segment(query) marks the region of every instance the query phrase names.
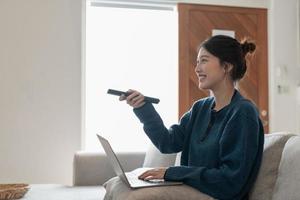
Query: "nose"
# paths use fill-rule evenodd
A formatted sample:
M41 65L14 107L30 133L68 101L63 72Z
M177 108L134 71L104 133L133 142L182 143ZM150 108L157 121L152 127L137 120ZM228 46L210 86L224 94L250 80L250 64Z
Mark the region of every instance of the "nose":
M195 71L196 73L200 72L200 64L197 62L195 66Z

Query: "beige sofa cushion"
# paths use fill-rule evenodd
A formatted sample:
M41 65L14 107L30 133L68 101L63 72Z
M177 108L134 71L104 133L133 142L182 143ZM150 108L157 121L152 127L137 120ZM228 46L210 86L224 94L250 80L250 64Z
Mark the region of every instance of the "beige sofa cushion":
M73 185L76 186L100 185L104 183L112 177L116 175L105 153L103 152L93 152L79 151L74 155L73 166ZM144 153L132 152L124 152L122 153L118 153L117 156L123 167L124 171L130 171L134 169L142 166L145 155Z
M250 193L250 200L272 200L272 195L273 189L275 185L277 177L279 164L281 159L282 152L285 145L288 140L293 134L288 133L284 132L279 132L277 133L267 134L265 137L264 151L263 156L262 163L257 179L251 192Z
M295 136L291 138L290 138L286 144L282 154L282 157L278 172L278 176L275 187L273 192L273 196L272 200L299 200L300 198L300 189L299 185L300 181L300 136Z
M163 154L151 143L148 148L146 153L145 158L143 165L143 167L148 167L152 168L157 167L167 167L174 166L175 161L176 157L176 154Z
M106 187L106 192L104 200L159 200L182 200L186 199L191 200L213 200L213 198L207 195L202 193L195 189L191 187L186 185L172 186L150 187L146 188L132 189L127 186L119 177L114 177L104 184L105 189Z

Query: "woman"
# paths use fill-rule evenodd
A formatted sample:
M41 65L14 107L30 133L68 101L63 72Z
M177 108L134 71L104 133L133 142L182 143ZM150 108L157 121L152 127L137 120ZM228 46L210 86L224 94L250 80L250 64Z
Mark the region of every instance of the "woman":
M190 110L183 115L179 123L167 129L159 115L151 104L144 102L144 96L137 91L129 90L131 94L127 97L121 95L120 100L126 100L128 104L134 108L134 112L143 124L145 132L157 148L163 153L174 153L182 151L181 165L167 168L156 168L145 172L138 177L145 180L162 178L168 181L181 181L217 199L227 199L234 200L247 199L249 192L255 181L261 164L264 140L264 133L257 109L250 101L245 99L234 87L235 83L243 77L247 69L245 57L248 53L252 53L255 49L255 44L247 41L240 43L234 38L219 35L212 37L201 44L195 69L199 82L199 88L203 90L211 90L212 97L201 99L195 102Z

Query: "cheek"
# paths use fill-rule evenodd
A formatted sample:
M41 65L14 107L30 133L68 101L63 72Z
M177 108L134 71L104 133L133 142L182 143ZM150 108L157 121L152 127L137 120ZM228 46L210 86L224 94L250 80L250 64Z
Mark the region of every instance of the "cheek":
M217 78L217 79L224 76L225 73L224 68L223 69L220 65L214 64L215 65L211 65L207 68L208 74L211 78Z

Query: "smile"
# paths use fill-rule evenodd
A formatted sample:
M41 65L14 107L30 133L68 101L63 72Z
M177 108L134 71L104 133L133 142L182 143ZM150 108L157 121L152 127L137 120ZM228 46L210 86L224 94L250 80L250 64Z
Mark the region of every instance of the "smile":
M205 75L198 75L199 81L203 81L207 76Z

